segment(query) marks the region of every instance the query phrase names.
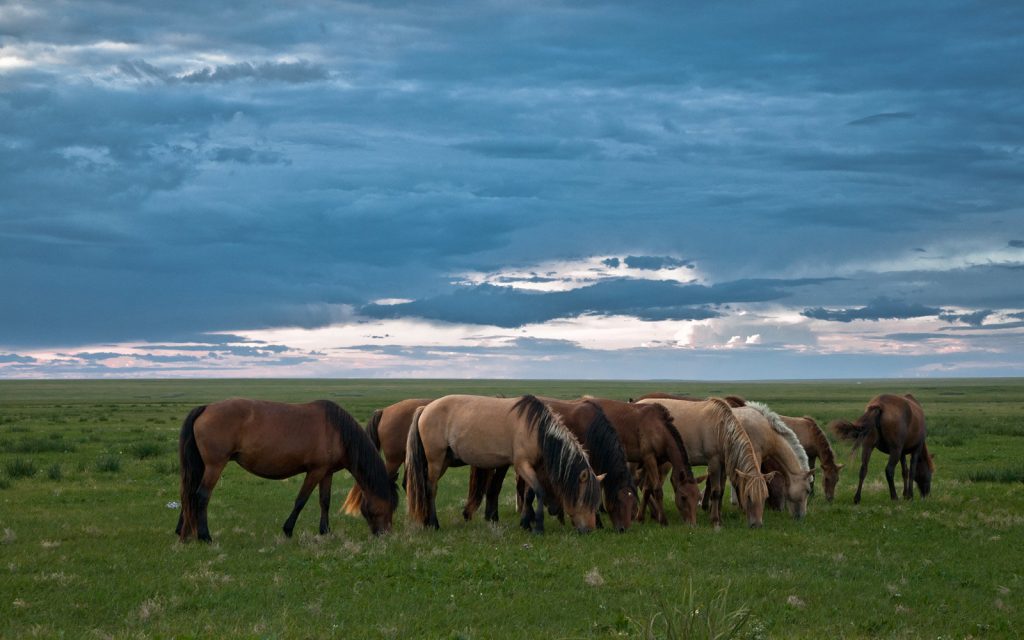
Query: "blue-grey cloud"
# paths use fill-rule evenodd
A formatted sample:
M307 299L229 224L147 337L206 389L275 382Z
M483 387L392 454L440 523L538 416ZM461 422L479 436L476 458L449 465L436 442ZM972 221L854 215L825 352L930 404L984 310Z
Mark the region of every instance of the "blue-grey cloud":
M904 120L913 118L915 114L908 112L886 112L860 118L846 123L849 125L855 126L872 125L898 120Z
M645 270L674 269L683 267L690 268L694 268L693 261L665 256L664 257L654 256L635 256L629 255L623 261L627 267Z
M202 68L197 70L176 74L164 70L142 60L120 62L117 69L127 77L139 80L156 80L168 83L203 84L221 84L241 80L247 80L292 83L305 83L319 81L328 78L327 68L306 61L288 62L268 62L256 63L246 62Z
M973 326L980 326L986 318L993 314L993 310L990 309L986 310L979 310L974 312L957 314L958 313L940 313L939 318L948 322L961 322Z
M1024 240L1015 239L1008 242L1008 246L1015 248L1024 248Z
M287 158L282 154L278 152L266 150L259 150L244 146L238 147L218 147L211 150L210 156L212 160L219 162L233 162L243 164L284 164L288 163Z
M0 363L15 363L28 364L37 362L37 359L31 356L28 356L11 353L0 353Z
M857 320L873 320L911 318L930 316L936 316L942 313L942 309L915 303L911 303L882 296L874 299L868 304L862 307L836 309L816 308L806 309L800 314L808 318L848 323Z

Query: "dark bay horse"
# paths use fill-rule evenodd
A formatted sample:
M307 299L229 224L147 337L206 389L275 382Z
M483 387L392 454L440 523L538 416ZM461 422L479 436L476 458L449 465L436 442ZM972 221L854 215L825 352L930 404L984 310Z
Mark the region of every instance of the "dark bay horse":
M392 482L397 481L398 471L406 458L406 441L413 414L417 408L430 403L432 399L406 399L375 411L369 420L365 430L370 440L383 456L387 473ZM341 508L346 514L354 515L359 512L362 495L362 491L359 484L354 484Z
M904 483L903 497L911 500L913 496L913 482L917 483L922 497L929 496L934 464L926 445L927 429L923 410L919 402L910 394L903 396L883 394L875 397L869 402L863 414L854 423L844 420L836 420L831 423L831 429L839 438L853 442L853 450L862 447L862 459L857 490L853 500L856 505L860 502L862 489L872 451L876 448L890 456L885 471L892 501L898 499L893 478L897 460L900 465ZM908 455L910 459L909 475L906 460Z
M591 468L586 454L575 437L543 402L531 395L510 399L463 395L449 395L434 401L414 413L406 445L406 480L409 516L412 520L434 528L439 528L435 501L437 482L449 466L465 464L482 469L495 469L511 465L537 495L539 509L532 528L535 533L544 533L544 503L550 489L579 532L586 533L596 526L596 512L601 499L600 480ZM542 482L539 470L546 476L547 482Z
M601 485L604 498L604 506L616 531L623 532L631 525L637 506L637 494L636 485L630 470L616 429L609 421L600 406L588 400L567 401L543 397L540 400L559 416L566 427L580 441L595 473L604 475ZM468 521L478 507L486 489L486 519L496 521L498 498L505 470L487 471L473 468L469 493L463 515ZM532 523L532 500L526 498L524 524ZM597 524L601 528L601 521L598 517ZM517 492L521 489L517 481Z
M227 463L232 460L251 473L268 479L283 479L302 473L306 474L292 511L283 526L284 535L291 536L298 516L314 487L319 486L321 513L319 533L327 533L332 474L343 468L348 469L362 488L361 511L375 535L389 531L397 500L397 491L372 443L351 415L333 402L322 400L304 404L290 404L244 399L230 399L193 409L184 421L179 438L179 454L181 469L181 513L176 531L184 543L195 533L200 541L211 541L206 512L210 496Z
M670 481L674 490L675 505L686 523L695 526L700 498L700 491L692 470L686 446L668 411L659 404L643 405L607 399L593 398L594 402L603 410L618 433L628 461L643 468L643 497L639 514L641 520L649 507L653 516L661 525L667 525L668 520L663 501L663 477L660 473L661 465L669 464L671 468Z

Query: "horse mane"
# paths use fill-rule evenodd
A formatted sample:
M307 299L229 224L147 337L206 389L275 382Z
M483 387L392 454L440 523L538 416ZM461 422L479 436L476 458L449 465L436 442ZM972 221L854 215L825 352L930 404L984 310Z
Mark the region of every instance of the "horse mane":
M661 423L663 427L669 434L682 458L683 466L682 472L685 479L692 480L694 476L685 445L672 417L671 412L663 405L659 403L653 403L647 406L654 407L661 417Z
M349 470L363 489L379 498L389 500L393 508L397 504L397 488L388 475L384 464L377 449L367 434L350 414L334 402L327 400L317 401L324 409L326 421L339 432L345 451Z
M824 432L815 420L810 416L805 415L801 418L810 424L810 434L818 449L818 454L822 461L822 466L830 465L835 467L835 455L830 443Z
M576 438L565 426L557 414L550 411L546 405L534 396L529 394L521 397L512 408L520 417L525 419L530 429L536 430L538 441L545 470L555 490L563 501L574 505L583 502L586 506L596 509L601 500L600 484L594 475L586 453ZM587 484L584 495L580 495L579 477L584 471L590 471L590 480Z
M591 400L585 402L595 410L595 417L584 433L584 445L590 456L591 465L595 472L606 474L602 484L606 498L617 501L620 488L628 487L636 493L635 480L629 470L628 463L618 434L599 405Z
M809 463L807 455L796 434L788 427L777 413L773 411L764 403L751 401L745 405L751 408L758 412L767 419L773 430L785 439L796 456L801 469L805 471L809 470Z
M724 396L723 400L731 407L736 408L746 406L751 403L749 403L742 397L734 395Z
M756 504L762 504L768 498L769 492L752 444L744 429L740 426L727 402L719 398L709 398L707 402L719 430L719 437L724 449L727 472L739 488L740 497ZM748 478L736 472L736 470L753 477Z

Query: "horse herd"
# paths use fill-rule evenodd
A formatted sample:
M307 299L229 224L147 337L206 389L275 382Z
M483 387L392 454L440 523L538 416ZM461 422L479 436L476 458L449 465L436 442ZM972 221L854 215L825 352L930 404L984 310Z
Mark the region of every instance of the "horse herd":
M653 392L629 402L589 397L571 401L525 395L518 398L461 395L404 400L376 411L364 430L347 411L330 401L291 404L235 398L195 408L186 416L179 438L181 509L176 532L183 543L193 536L210 542L207 510L212 490L231 459L248 471L264 478L281 479L304 473L305 477L283 531L288 537L314 488L319 488L320 534L327 533L333 473L345 467L356 480L342 508L348 514L362 513L374 535L389 531L398 502L397 477L402 464L410 521L438 529L436 500L438 481L449 467L470 465L470 483L463 516L468 521L483 502L486 520L498 521L498 496L508 468L514 468L520 526L542 534L546 510L584 533L602 525L601 511L606 513L613 529L621 532L647 516L667 526L663 487L666 474L673 488L675 505L685 522L695 526L699 509L708 510L712 524L719 528L725 484L732 485L732 495L751 527L762 526L764 508L787 509L794 518L804 518L820 458L826 500L832 501L842 464L837 464L828 439L813 418L780 416L764 404L736 397L698 398ZM873 449L889 454L886 475L892 500L898 498L893 478L897 461L902 467L904 498L913 497L913 483L927 497L934 465L925 443L926 427L922 407L914 397L884 394L873 398L857 421L835 420L830 427L836 436L862 449L862 463L854 503L858 503ZM707 467L704 476L694 476L694 465Z

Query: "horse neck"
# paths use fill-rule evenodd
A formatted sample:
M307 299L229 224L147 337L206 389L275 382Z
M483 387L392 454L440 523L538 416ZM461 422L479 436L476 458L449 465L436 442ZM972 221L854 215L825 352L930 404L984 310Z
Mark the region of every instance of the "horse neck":
M666 453L672 466L683 479L693 479L694 475L681 436L675 427L669 411L661 404L650 405L659 409L658 428L662 430L664 438Z
M740 425L727 404L720 400L722 407L714 406L720 418L716 423L719 433L720 447L725 458L727 471L739 470L751 474L760 475L759 463L752 443L749 437Z
M823 469L836 469L835 454L826 436L818 424L812 419L805 416L804 419L809 426L809 430L817 448L818 452L818 456L821 460Z
M789 428L778 414L770 409L766 404L755 402L748 402L746 406L750 407L759 412L768 422L773 432L779 436L786 444L793 454L797 461L800 468L805 471L809 470L809 463L806 452L800 443L799 439L793 430Z

